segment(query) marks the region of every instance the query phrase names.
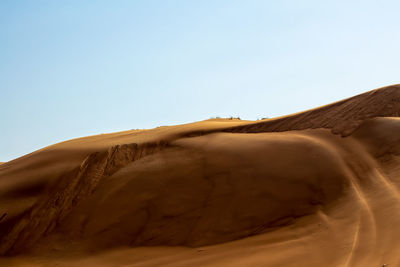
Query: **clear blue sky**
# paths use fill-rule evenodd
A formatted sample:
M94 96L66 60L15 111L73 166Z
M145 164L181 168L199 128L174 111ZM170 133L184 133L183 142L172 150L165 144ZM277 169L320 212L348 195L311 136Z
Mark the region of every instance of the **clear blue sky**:
M0 4L0 161L7 161L51 144L76 137L139 128L152 128L157 126L178 124L206 119L215 116L238 116L247 119L284 115L336 101L378 87L400 82L400 1L225 1L221 0L143 1L34 1L2 0Z

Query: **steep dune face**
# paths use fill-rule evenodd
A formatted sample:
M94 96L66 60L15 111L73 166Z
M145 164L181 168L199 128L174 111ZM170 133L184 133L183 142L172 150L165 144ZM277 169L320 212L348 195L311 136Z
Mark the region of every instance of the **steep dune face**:
M291 130L297 130L321 128L325 128L332 129L332 133L344 136L348 136L361 124L366 120L378 117L396 117L400 116L400 85L394 85L375 90L321 107L289 116L275 119L264 122L235 127L229 131L238 132L279 132Z
M53 230L53 228L59 224L75 205L91 195L101 181L129 163L147 155L155 152L163 147L164 143L156 143L139 146L135 144L115 146L104 152L98 152L90 154L82 163L78 168L66 173L49 189L48 194L46 194L36 202L32 209L28 212L4 234L0 247L0 253L5 254L31 247L42 237Z
M180 266L196 265L249 266L380 266L400 266L400 231L396 227L400 222L400 119L396 118L400 110L400 90L396 85L376 90L320 108L286 117L253 123L236 121L220 123L215 121L144 131L127 132L67 141L0 166L0 254L16 256L2 260L5 264L57 265L123 265L154 266L168 264ZM37 177L27 174L33 166Z

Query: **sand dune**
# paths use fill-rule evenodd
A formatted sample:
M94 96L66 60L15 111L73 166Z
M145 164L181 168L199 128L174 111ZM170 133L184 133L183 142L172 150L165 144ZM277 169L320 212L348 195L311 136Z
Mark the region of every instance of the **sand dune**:
M400 266L400 230L396 229L400 221L400 85L382 88L319 108L283 117L254 122L247 121L215 119L185 125L162 127L150 130L135 130L75 139L50 146L9 162L0 165L0 255L0 264L11 266L161 266L384 266Z

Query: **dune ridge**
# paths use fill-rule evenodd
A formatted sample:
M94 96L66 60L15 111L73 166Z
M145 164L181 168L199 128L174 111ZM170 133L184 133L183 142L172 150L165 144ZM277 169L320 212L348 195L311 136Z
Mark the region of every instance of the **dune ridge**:
M400 232L392 227L400 222L400 167L400 106L400 85L394 85L375 90L319 108L279 118L255 122L226 121L222 123L212 120L192 124L141 131L133 131L73 140L57 144L0 166L0 227L0 254L15 256L5 260L9 264L51 265L55 264L76 265L115 265L115 255L121 258L116 261L123 265L156 266L162 264L185 266L189 264L202 265L227 265L238 266L260 264L267 266L309 266L315 264L326 266L377 266L388 263L394 266L400 264L398 239ZM139 254L148 255L155 254L159 257L143 258ZM40 258L36 264L30 257Z
M233 132L244 132L248 133L261 132L275 132L322 128L332 129L332 133L347 136L351 134L366 120L378 117L400 117L400 85L393 85L373 90L338 102L297 114L264 122L235 127L229 130Z

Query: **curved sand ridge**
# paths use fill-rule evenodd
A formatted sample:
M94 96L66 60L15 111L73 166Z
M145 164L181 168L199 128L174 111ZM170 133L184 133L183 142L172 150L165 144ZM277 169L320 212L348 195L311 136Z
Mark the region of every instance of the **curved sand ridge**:
M400 143L400 119L396 118L400 109L400 90L396 85L373 91L317 109L285 117L258 122L222 121L206 121L193 124L88 137L56 144L0 166L0 250L3 255L15 255L2 260L7 264L58 265L122 265L153 266L169 264L180 266L197 265L250 266L381 266L386 263L396 267L400 262L398 239L400 232L396 227L400 221L399 167Z

